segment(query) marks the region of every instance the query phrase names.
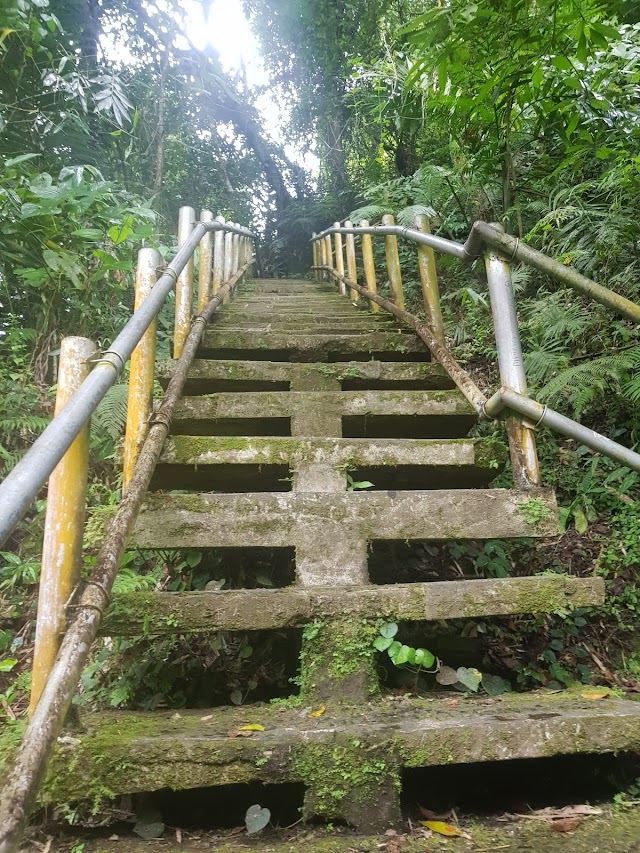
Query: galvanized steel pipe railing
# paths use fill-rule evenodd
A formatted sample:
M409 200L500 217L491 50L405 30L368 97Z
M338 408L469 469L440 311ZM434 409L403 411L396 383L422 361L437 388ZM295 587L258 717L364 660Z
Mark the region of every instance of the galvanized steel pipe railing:
M17 465L0 484L0 547L25 513L52 472L107 392L114 384L141 338L160 310L166 298L176 285L178 277L190 261L203 236L212 230L228 232L230 240L234 234L256 239L248 229L215 221L204 221L195 224L173 259L159 278L149 294L107 350L99 355L94 368L67 404L48 426Z

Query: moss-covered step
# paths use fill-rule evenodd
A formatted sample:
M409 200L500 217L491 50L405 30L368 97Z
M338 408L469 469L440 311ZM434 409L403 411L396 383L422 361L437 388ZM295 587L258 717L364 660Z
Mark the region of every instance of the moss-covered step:
M220 434L226 429L243 429L243 434L252 434L249 426L262 420L267 421L264 434L275 434L266 431L269 421L290 420L291 435L329 437L395 437L406 438L459 437L465 435L478 419L476 413L459 391L381 391L313 391L225 393L183 398L177 406L172 423L172 432L179 434L202 435ZM250 423L234 427L227 422L235 419Z
M373 356L386 361L399 361L430 360L429 350L414 334L400 330L364 332L343 334L338 331L327 334L278 333L274 332L262 335L249 332L225 332L214 327L205 330L203 343L199 351L200 357L223 357L231 351L246 353L249 359L254 352L272 352L283 358L304 361L321 360L335 361L359 357L366 360Z
M511 615L521 613L552 613L569 608L599 605L604 602L604 582L602 578L574 578L547 575L543 576L337 588L333 587L233 590L210 592L134 592L114 595L101 633L108 636L163 635L275 629L300 626L317 619L336 617L351 619L381 619L396 621L437 621L445 619Z
M382 492L376 491L319 493L297 492L242 494L149 494L145 500L134 530L132 545L150 548L227 547L296 547L298 557L307 551L314 551L317 560L324 563L329 577L340 561L339 544L362 543L366 564L366 543L375 540L443 540L549 536L558 534L557 510L553 494L549 490L462 489L449 490Z
M208 393L229 390L338 390L342 387L359 387L363 389L450 390L454 385L442 366L435 362L382 362L378 360L341 362L335 364L258 361L197 359L191 365L185 390L185 395ZM165 388L174 370L175 362L171 360L158 362L157 373L160 382Z
M368 480L378 489L481 487L487 485L503 468L507 454L505 445L492 439L421 439L385 440L327 438L184 436L171 436L166 443L152 480L151 489L187 489L193 491L241 491L290 490L271 486L273 470L285 467L284 477L290 481L294 490L319 491L337 491L347 489L347 473L356 481Z
M228 334L237 332L242 334L267 335L273 333L282 334L286 333L326 335L333 334L360 334L379 331L406 331L392 321L384 319L378 320L375 315L362 315L356 314L352 317L321 317L305 315L290 315L284 317L275 313L267 315L238 317L223 316L209 328L213 331Z
M332 283L311 281L302 279L253 279L243 288L244 292L267 293L303 293L307 294L316 293L336 293L336 288Z
M466 698L456 693L457 702L451 702L451 693L437 698L392 698L348 708L327 704L324 715L314 719L297 707L291 710L264 705L156 712L107 712L81 715L82 730L59 740L50 763L41 796L44 802L66 802L110 794L216 786L257 781L269 783L302 782L315 793L326 791L314 811L321 816L336 816L335 806L342 798L331 792L361 787L364 798L374 789L371 805L375 809L375 783L393 776L393 765L406 767L439 766L462 763L548 757L559 754L624 752L640 750L640 703L612 698L595 701L581 697L581 691L509 694L496 698ZM265 728L248 738L232 736L240 726L255 723Z

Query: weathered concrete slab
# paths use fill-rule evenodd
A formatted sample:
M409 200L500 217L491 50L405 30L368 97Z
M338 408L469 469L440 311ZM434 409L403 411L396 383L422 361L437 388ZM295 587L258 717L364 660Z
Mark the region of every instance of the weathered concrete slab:
M390 416L450 418L452 432L461 429L469 429L477 419L476 413L459 391L404 391L359 391L337 392L312 391L286 392L224 393L195 397L184 397L176 408L173 424L177 426L182 422L211 422L221 418L272 418L279 417L302 418L306 412L332 413L338 417L355 416L365 417ZM459 425L455 423L454 418L462 421Z
M107 636L159 635L278 629L303 625L316 619L339 618L421 621L508 615L520 613L552 613L562 609L602 604L604 600L604 582L602 578L570 578L558 575L338 588L309 588L261 589L179 593L149 591L115 595L101 633Z
M225 332L214 328L207 329L199 352L210 357L233 350L251 353L261 350L284 353L305 360L335 360L356 355L367 357L371 355L378 355L384 360L411 360L402 356L411 356L426 361L430 360L429 352L425 345L413 334L399 330L386 332L382 331L343 334L339 333L323 334L272 333L265 335L243 332Z
M454 385L442 366L435 362L382 362L378 360L341 362L336 364L263 361L219 360L195 359L190 369L186 394L192 393L191 388L202 389L202 393L212 393L218 390L224 390L224 385L218 388L214 383L227 383L236 390L244 390L236 383L265 383L288 384L291 390L305 390L339 389L344 384L396 384L400 387L415 385L417 390L433 390L452 389ZM157 372L160 383L166 387L174 368L174 360L158 362ZM261 390L258 386L252 390Z
M83 732L63 739L49 764L42 798L46 802L68 802L108 790L114 793L204 787L256 781L271 783L297 781L317 787L323 762L338 750L346 766L360 766L374 750L381 750L401 767L417 767L526 758L540 758L561 754L623 752L640 750L640 703L612 698L590 702L573 693L543 692L487 698L461 699L455 706L447 695L438 698L392 699L347 708L327 705L326 712L319 720L302 715L299 708L288 710L262 705L228 708L133 713L112 711L82 716ZM250 738L230 737L230 730L251 723L258 723L266 729ZM386 775L389 769L383 764L379 772Z
M315 548L318 560L327 559L327 573L333 568L328 558L329 545L357 539L362 541L415 539L441 540L550 536L558 533L557 510L552 492L545 490L520 491L499 489L447 490L391 492L301 493L149 495L142 508L132 539L133 545L150 548L216 547L278 547Z

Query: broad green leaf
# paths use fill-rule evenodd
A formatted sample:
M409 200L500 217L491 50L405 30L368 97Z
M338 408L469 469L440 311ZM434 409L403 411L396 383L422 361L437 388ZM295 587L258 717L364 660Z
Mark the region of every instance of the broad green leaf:
M432 667L435 662L435 657L429 650L422 648L416 648L414 656L413 663L426 668Z
M393 638L397 634L398 630L398 624L390 622L388 623L384 623L380 626L379 631L380 635L385 638Z
M410 662L410 658L412 650L409 646L402 644L399 649L395 652L391 658L393 662L396 666L400 666L406 663Z
M512 691L511 683L499 676L489 675L485 674L482 678L482 686L483 688L489 696L498 696Z
M458 676L456 670L447 666L442 666L436 675L436 681L444 686L450 686L456 684L458 681Z
M271 816L270 809L261 807L258 803L249 807L245 815L245 823L248 834L254 834L259 832L266 827L270 820Z
M98 240L104 238L104 232L99 229L89 228L81 228L75 230L71 232L72 236L81 237L79 238L90 240Z
M10 672L14 668L17 663L17 659L10 658L6 658L0 661L0 672Z
M574 520L576 531L581 534L585 533L588 528L588 521L583 509L579 507L574 507L573 512Z
M473 692L477 692L482 679L482 673L478 670L474 668L459 667L456 672L458 682L459 682Z
M571 72L573 71L573 67L571 63L567 57L562 55L557 55L551 59L552 65L559 70L564 71Z
M388 649L392 645L393 641L391 638L386 638L379 635L374 641L374 646L377 650L382 652Z
M5 161L4 166L8 168L30 160L39 156L41 156L37 153L26 153Z

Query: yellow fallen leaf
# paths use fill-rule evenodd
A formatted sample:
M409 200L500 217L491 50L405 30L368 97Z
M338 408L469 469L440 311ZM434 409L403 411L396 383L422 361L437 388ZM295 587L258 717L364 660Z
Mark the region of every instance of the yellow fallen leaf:
M464 834L459 829L452 825L441 821L429 821L420 821L421 825L425 826L432 831L438 834L449 837L460 837Z
M324 706L320 706L317 710L313 711L308 714L308 717L313 718L318 718L323 715L326 711L326 707Z
M585 690L580 693L581 698L589 700L598 700L606 698L610 695L609 691L605 689L605 690L592 689L590 690Z
M261 732L265 731L265 727L260 724L248 724L238 728L238 731L248 731Z

